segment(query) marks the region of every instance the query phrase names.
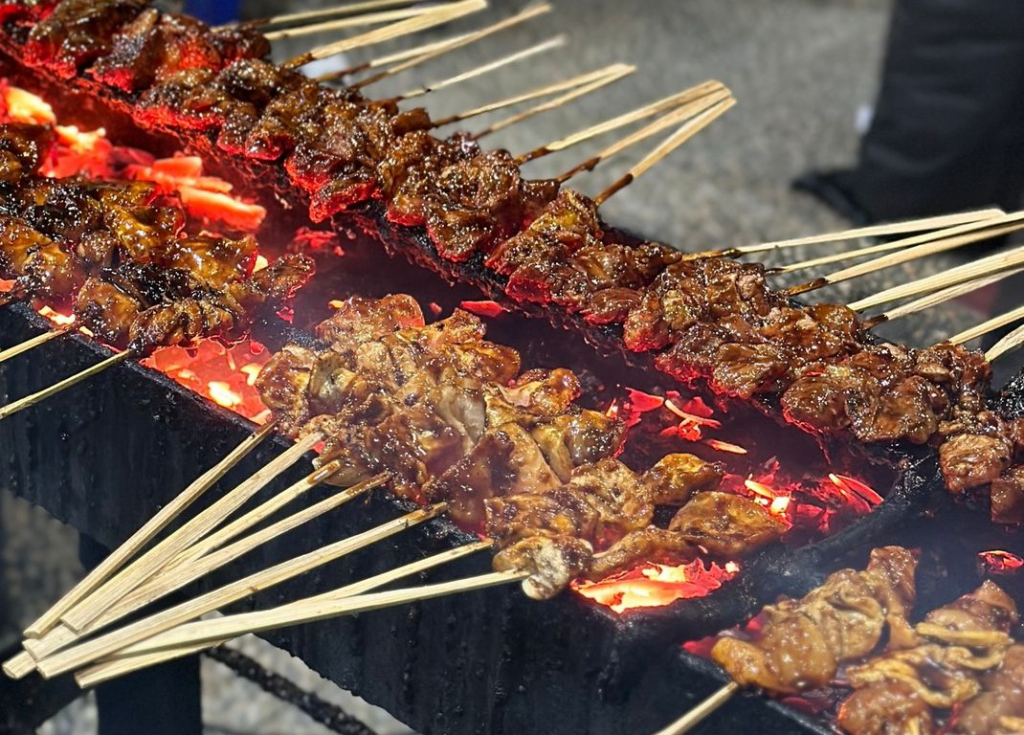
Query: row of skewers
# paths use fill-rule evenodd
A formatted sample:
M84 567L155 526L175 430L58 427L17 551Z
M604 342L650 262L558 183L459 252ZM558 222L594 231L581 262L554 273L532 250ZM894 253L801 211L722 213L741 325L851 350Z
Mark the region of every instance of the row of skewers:
M112 16L103 33L91 35L89 54L75 58L77 73L103 81L100 71L115 65L149 81L124 88L136 118L213 139L220 153L285 167L295 187L309 196L314 219L325 218L371 199L382 198L390 221L407 226L424 225L438 255L447 262L480 261L511 301L579 318L584 327L620 334L623 350L652 354L654 366L682 381L704 380L720 395L779 398L782 418L818 433L851 435L864 442L905 441L938 445L949 490L956 493L993 486L997 521L1020 521L1024 479L1015 471L1016 429L987 409L984 399L990 372L984 360L954 345L919 351L874 343L869 328L1013 273L1022 254L1015 251L895 289L850 306L793 307L786 296L1023 227L1024 216L985 211L903 227L944 227L835 258L894 251L878 259L784 291L770 288L764 268L725 258L794 243L686 255L658 243L626 244L605 228L596 212L602 201L728 108L729 93L714 82L699 86L517 158L503 151L484 151L463 135L440 139L428 132L437 126L423 110L400 112L394 100L375 102L362 96L363 82L335 90L305 79L289 65L279 69L251 56L195 69L179 67L176 56L125 55L117 49L174 44L217 43L197 26L153 18L139 31ZM519 174L521 163L668 108L655 122L552 181L529 181ZM606 193L592 200L562 186L571 176L682 120L682 127ZM50 38L49 57L36 53L33 62L52 71L72 20L85 11L74 3L59 3L30 33ZM930 295L864 322L855 311L923 291ZM1014 319L1011 313L951 340L955 344ZM445 45L390 68L401 70L450 48ZM546 10L542 5L505 22L521 22ZM826 258L778 269L787 272L833 260ZM95 8L85 13L91 20L113 12Z

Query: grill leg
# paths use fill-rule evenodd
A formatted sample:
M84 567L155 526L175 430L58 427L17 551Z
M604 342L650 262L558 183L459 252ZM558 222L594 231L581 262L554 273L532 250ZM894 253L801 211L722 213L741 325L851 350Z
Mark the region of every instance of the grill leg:
M99 735L201 735L202 731L201 700L201 687L198 655L135 673L99 686L96 690L99 719ZM110 551L82 534L80 543L80 557L86 569L93 569Z

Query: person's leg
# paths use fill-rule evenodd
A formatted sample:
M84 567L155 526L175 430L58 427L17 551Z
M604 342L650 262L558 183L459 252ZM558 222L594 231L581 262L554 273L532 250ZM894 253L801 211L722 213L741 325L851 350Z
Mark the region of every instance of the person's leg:
M99 735L202 735L201 688L198 656L192 656L138 672L97 687L96 693L99 716ZM82 534L80 544L80 557L87 570L97 565L110 551Z
M1018 208L1024 188L1024 61L1024 3L1017 0L896 0L891 24L880 90L872 125L863 140L857 165L850 171L807 177L796 185L817 194L845 196L854 210L861 209L867 221L892 220L991 205Z

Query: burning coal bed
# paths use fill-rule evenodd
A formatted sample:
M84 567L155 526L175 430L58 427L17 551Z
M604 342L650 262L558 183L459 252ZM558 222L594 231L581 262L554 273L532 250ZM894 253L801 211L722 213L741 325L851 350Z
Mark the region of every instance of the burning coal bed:
M297 300L293 310L279 314L279 324L262 325L237 344L205 339L193 348L165 347L156 350L143 362L199 395L259 425L271 416L256 387L257 375L283 342L281 335L304 334L342 305L348 296L409 292L437 319L449 315L457 306L486 320L489 338L521 351L526 365L568 366L581 376L583 404L629 426L619 459L630 467L647 468L669 453L686 453L712 465L719 475L718 491L749 498L780 526L781 548L799 549L845 530L872 512L898 480L900 470L892 455L846 446L820 446L817 440L791 427L782 427L749 405L667 388L615 358L597 359L589 347L509 312L464 290L426 282L413 267L384 260L376 246L330 230L310 230L292 214L278 212L273 202L258 202L238 193L226 179L208 174L203 160L183 153L156 156L134 146L121 145L105 130L64 125L44 99L12 84L0 83L0 121L54 126L59 142L45 172L49 176L141 180L155 183L163 195L178 200L187 213L190 232L236 235L258 233L263 250L250 265L256 272L278 253L301 249L317 258L318 274ZM653 558L600 580L575 580L571 593L626 620L643 623L641 608L664 608L680 601L707 598L744 575L746 558L706 552L696 559ZM38 301L32 306L59 327L73 327L75 318ZM654 524L663 528L671 523L676 507L657 507ZM1020 560L993 552L991 563L1012 566ZM606 549L622 538L611 534L601 540ZM483 528L467 527L462 530L482 535Z

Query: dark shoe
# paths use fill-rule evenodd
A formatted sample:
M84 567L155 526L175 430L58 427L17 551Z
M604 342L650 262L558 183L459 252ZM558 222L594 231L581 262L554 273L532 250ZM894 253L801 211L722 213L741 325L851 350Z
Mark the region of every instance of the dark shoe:
M856 227L860 227L874 224L875 220L853 197L842 185L841 180L845 172L841 171L831 171L825 172L811 171L795 179L791 185L794 190L810 194L849 221Z

